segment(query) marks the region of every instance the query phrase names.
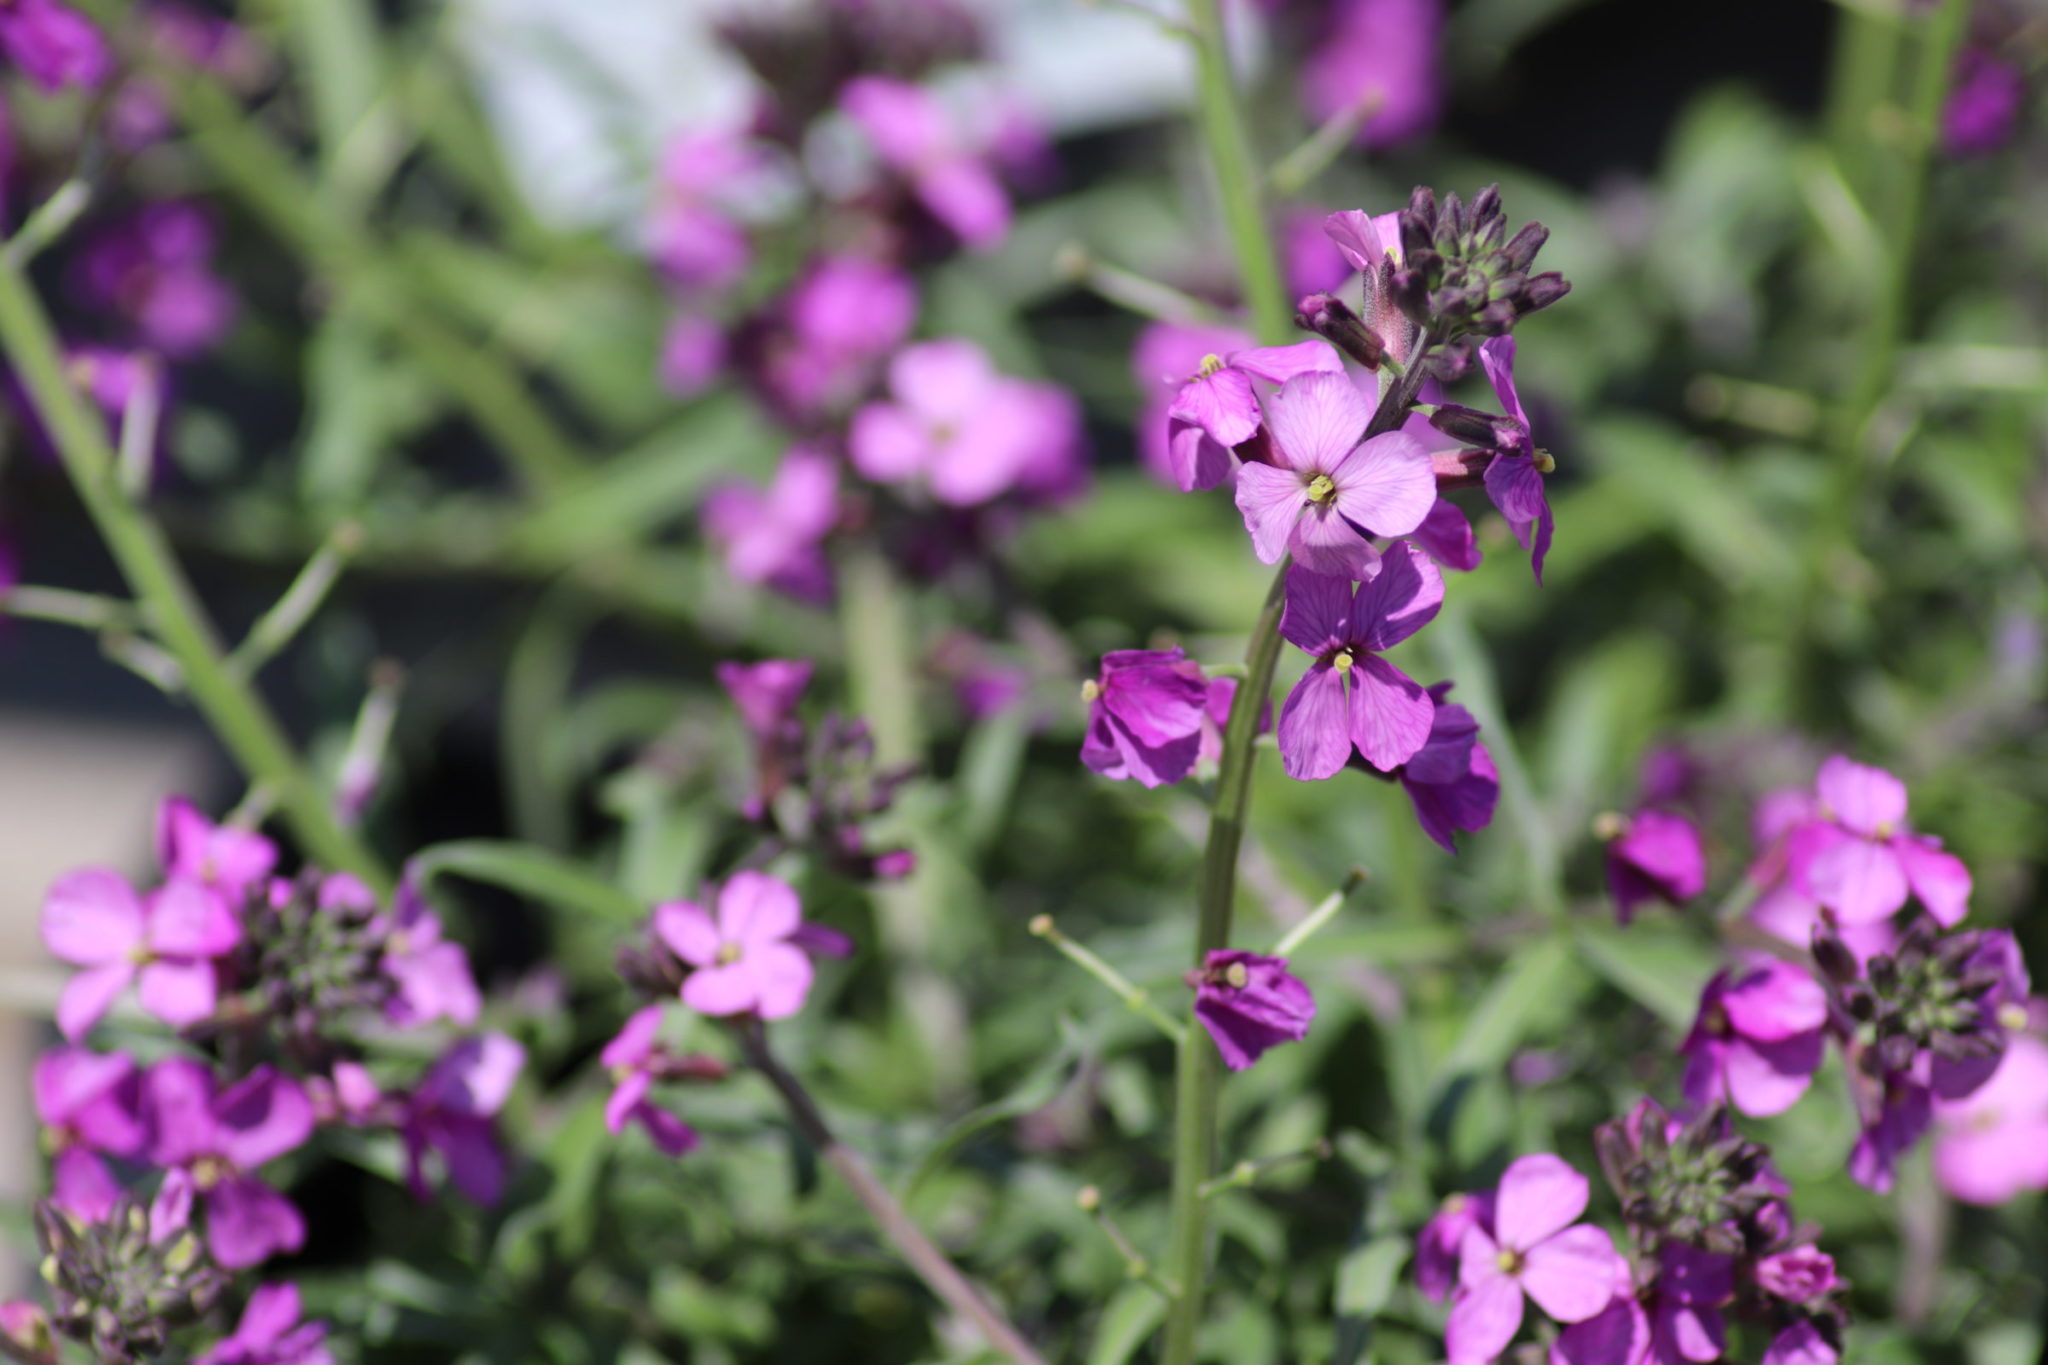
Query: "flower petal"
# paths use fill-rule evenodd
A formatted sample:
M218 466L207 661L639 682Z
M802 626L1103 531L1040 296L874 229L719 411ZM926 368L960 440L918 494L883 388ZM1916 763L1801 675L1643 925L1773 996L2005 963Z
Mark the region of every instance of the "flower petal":
M1346 374L1318 373L1303 374L1285 383L1266 403L1268 428L1273 438L1275 463L1303 473L1330 473L1358 445L1373 414L1365 398ZM1427 508L1416 513L1417 522Z
M738 961L723 965L699 967L685 979L680 994L683 1004L699 1013L711 1016L731 1015L751 1010L757 1001L754 976Z
M1350 450L1330 473L1336 485L1335 504L1347 519L1376 535L1405 536L1420 527L1438 501L1431 459L1422 443L1404 432L1394 431L1378 435Z
M1522 1286L1543 1311L1560 1323L1579 1322L1598 1313L1608 1304L1613 1291L1619 1257L1606 1230L1590 1225L1571 1226L1527 1250L1520 1278Z
M1371 577L1377 570L1380 555L1360 527L1343 516L1331 500L1320 504L1310 502L1293 524L1288 544L1289 551L1302 567L1316 573L1340 578L1348 583Z
M298 1083L265 1065L217 1096L212 1106L219 1134L218 1152L244 1169L252 1169L302 1146L313 1134L315 1118L310 1100Z
M1494 1360L1503 1353L1518 1331L1524 1314L1523 1291L1516 1281L1505 1275L1498 1274L1471 1285L1453 1302L1446 1329L1446 1349L1449 1365L1477 1365Z
M1390 547L1382 558L1381 572L1358 588L1353 606L1351 637L1364 648L1376 652L1387 650L1412 635L1436 617L1444 597L1443 577L1434 563L1404 542Z
M1385 772L1407 761L1426 744L1436 708L1425 689L1376 654L1359 657L1351 670L1351 692L1349 710L1349 736L1367 762Z
M1427 516L1411 534L1412 541L1443 567L1465 572L1475 570L1483 560L1471 524L1460 508L1439 496Z
M1216 441L1227 447L1236 445L1250 438L1260 425L1261 414L1248 377L1236 369L1222 368L1211 374L1192 378L1177 394L1169 410L1169 419L1197 425Z
M1723 1070L1729 1099L1739 1111L1753 1117L1770 1117L1788 1110L1805 1093L1824 1056L1824 1034L1819 1029L1776 1041L1756 1042L1744 1039L1731 1039L1724 1056Z
M1854 836L1837 840L1812 858L1806 869L1806 884L1816 899L1834 911L1843 924L1865 924L1887 919L1904 905L1909 889L1899 857L1890 845Z
M794 931L801 919L801 903L794 889L781 879L757 871L747 870L735 874L725 882L718 896L718 925L723 940L749 945L779 941Z
M250 1177L232 1177L214 1186L204 1197L207 1216L207 1240L217 1262L231 1271L254 1266L282 1252L294 1252L304 1246L306 1231L303 1217L292 1203L269 1185Z
M934 447L926 426L903 406L877 402L866 405L854 414L848 433L848 455L857 473L876 483L904 482L923 472L931 462Z
M1296 780L1321 780L1335 775L1346 763L1352 750L1349 713L1344 675L1328 664L1317 663L1298 681L1281 708L1277 736L1285 773Z
M1295 523L1309 502L1306 484L1297 472L1252 461L1239 467L1234 501L1242 514L1256 554L1262 563L1276 564L1287 551Z
M1495 1210L1495 1236L1503 1246L1524 1252L1572 1223L1584 1212L1590 1192L1586 1178L1557 1156L1545 1152L1520 1157L1507 1168L1499 1182Z
M60 1031L67 1040L77 1042L101 1019L134 977L135 969L130 962L123 960L81 971L66 983L58 999L55 1016Z
M1816 793L1826 810L1845 828L1868 837L1887 838L1905 821L1908 805L1906 786L1890 773L1872 766L1860 764L1842 755L1833 755L1821 764L1816 781Z
M1893 840L1892 845L1912 892L1939 924L1952 928L1966 916L1973 885L1971 874L1962 861L1927 839L1903 837Z
M76 965L95 966L122 961L143 938L145 919L142 901L126 880L108 869L88 869L68 874L52 886L41 908L41 936L46 947L57 959Z
M1291 345L1245 349L1235 352L1228 357L1229 368L1274 383L1283 383L1304 374L1315 373L1344 374L1342 358L1330 343L1320 338L1312 338Z
M1168 423L1167 460L1176 483L1184 491L1200 491L1215 487L1230 477L1239 464L1230 449L1211 438L1201 426L1171 418Z
M146 934L149 945L157 954L208 959L231 951L242 938L238 922L220 895L200 882L175 877L149 896Z
M755 1007L761 1018L771 1020L789 1017L800 1011L813 981L814 969L809 957L799 949L784 942L751 946L742 962L753 977L757 1003Z
M709 967L716 963L721 945L720 933L710 913L703 906L690 902L668 902L656 906L651 917L654 934L685 963L699 967Z
M1312 655L1320 655L1340 649L1353 635L1350 624L1353 593L1350 580L1319 573L1298 566L1290 569L1285 585L1284 609L1279 631L1284 638Z
M165 959L145 965L139 973L138 1001L145 1012L177 1030L189 1027L211 1017L217 1004L218 988L214 965L209 961L182 961Z

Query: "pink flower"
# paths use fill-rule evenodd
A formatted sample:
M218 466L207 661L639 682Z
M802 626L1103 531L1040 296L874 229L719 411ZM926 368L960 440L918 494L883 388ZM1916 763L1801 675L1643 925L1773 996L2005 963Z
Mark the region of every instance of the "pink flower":
M1380 656L1434 618L1444 595L1437 567L1402 542L1389 549L1375 574L1353 590L1346 581L1295 567L1288 575L1281 634L1316 659L1282 706L1277 734L1285 772L1298 780L1321 780L1341 771L1354 748L1374 767L1387 772L1412 759L1428 742L1437 709L1428 692Z
M1760 1258L1754 1264L1753 1275L1758 1287L1767 1293L1796 1305L1814 1305L1843 1286L1831 1257L1813 1245L1801 1245Z
M44 945L60 960L85 968L66 985L57 1005L57 1023L66 1037L76 1041L94 1025L131 982L137 982L142 1009L177 1029L210 1017L218 999L214 960L239 944L241 928L217 895L194 881L174 879L144 899L117 874L100 868L70 874L53 886L42 908L41 929Z
M78 11L52 0L14 0L0 7L0 49L44 92L53 93L71 84L90 91L103 83L112 69L112 58L98 30Z
M1575 1223L1588 1202L1588 1181L1554 1155L1536 1154L1517 1159L1505 1172L1496 1192L1493 1233L1475 1225L1466 1232L1460 1246L1460 1292L1450 1312L1446 1345L1452 1365L1492 1360L1505 1350L1522 1324L1525 1294L1553 1319L1566 1325L1589 1319L1603 1310L1629 1272L1603 1228Z
M1994 1205L2008 1201L2024 1191L2048 1189L2048 1044L2023 1034L2010 1040L1995 1073L1971 1093L1958 1100L1936 1100L1934 1109L1937 1126L1932 1164L1939 1183L1954 1197L1973 1204Z
M695 968L684 981L680 992L683 1003L699 1013L720 1016L750 1013L765 1019L785 1018L799 1011L813 982L813 968L803 950L790 940L801 930L801 904L793 888L775 877L747 870L728 879L718 892L716 917L698 903L672 902L655 907L654 931L682 961Z
M302 1311L299 1290L291 1283L260 1286L251 1295L235 1332L198 1357L194 1365L332 1365L333 1357L325 1345L327 1330L324 1324L300 1322Z
M1637 906L1657 898L1675 904L1701 893L1705 885L1705 858L1697 830L1686 817L1665 811L1645 810L1621 822L1605 851L1607 878L1620 924L1630 924Z
M889 366L890 401L871 402L855 414L849 436L849 456L859 474L879 484L922 484L938 502L955 507L978 506L1011 491L1025 491L1068 479L1079 456L1079 415L1064 390L997 375L978 346L958 338L919 343L900 352Z
M304 1219L286 1197L252 1173L260 1166L303 1145L313 1133L314 1113L306 1093L293 1081L264 1065L227 1089L217 1091L213 1072L195 1060L171 1059L154 1065L142 1079L144 1112L153 1137L149 1155L154 1164L188 1174L207 1212L207 1241L217 1262L230 1269L248 1268L282 1252L298 1251L305 1241Z
M731 211L762 178L766 161L737 129L721 128L689 133L671 142L661 162L658 201L648 226L648 252L658 269L677 285L689 290L718 290L734 282L746 269L753 253L746 232Z
M438 1157L449 1181L479 1205L493 1205L501 1195L507 1175L507 1159L496 1138L494 1118L509 1097L526 1060L522 1046L502 1034L492 1033L461 1040L442 1055L407 1101L400 1129L407 1156L409 1189L422 1201L431 1197L428 1169L431 1158Z
M908 182L927 211L971 249L993 248L1008 232L1011 215L1009 197L976 148L958 134L960 124L927 89L885 77L868 75L849 81L840 92L839 105L872 143L883 162Z
M147 206L128 219L103 230L83 247L76 266L79 289L92 303L112 310L128 322L148 345L177 360L194 357L221 339L232 325L236 311L235 297L227 284L213 269L217 233L207 212L192 202L161 202Z
M852 254L816 258L770 317L749 332L745 344L754 377L774 407L792 416L794 425L805 429L822 416L844 412L871 386L880 362L906 340L917 317L917 293L910 278L892 266Z
M1822 763L1816 788L1824 822L1806 825L1792 835L1790 855L1793 879L1848 926L1887 919L1905 904L1910 890L1942 925L1951 926L1963 919L1971 889L1970 873L1958 859L1942 851L1937 840L1911 834L1906 828L1907 796L1904 784L1890 774L1837 755Z
M1215 1042L1227 1067L1243 1071L1274 1045L1304 1039L1315 1014L1315 1004L1308 987L1287 970L1285 959L1239 950L1213 950L1206 955L1204 968L1188 974L1196 989L1195 1015Z
M1318 373L1343 374L1342 360L1325 340L1309 340L1287 346L1236 350L1224 355L1206 354L1181 386L1168 409L1168 454L1172 473L1183 491L1200 491L1223 483L1237 468L1232 449L1252 439L1263 421L1253 378L1278 385L1299 375Z
M1235 496L1259 560L1271 565L1290 553L1300 565L1317 573L1355 580L1369 576L1379 557L1369 537L1406 535L1418 529L1436 502L1436 484L1428 451L1411 435L1398 431L1360 440L1372 416L1372 407L1347 375L1313 371L1287 381L1265 405L1272 463L1247 463L1240 471Z
M62 1045L42 1053L32 1072L32 1093L37 1115L44 1127L46 1144L53 1154L52 1200L64 1210L94 1222L107 1217L121 1190L102 1156L132 1157L140 1153L148 1138L139 1113L140 1096L135 1065L125 1053L102 1054Z
M1353 139L1359 144L1381 149L1428 132L1440 116L1445 83L1439 51L1444 21L1442 0L1339 0L1330 7L1330 28L1303 67L1300 86L1303 103L1310 116L1321 123L1353 107L1372 110Z
M652 1104L647 1097L656 1079L654 1065L660 1055L656 1038L663 1016L663 1006L654 1003L636 1012L604 1050L600 1059L616 1082L605 1111L607 1129L616 1135L629 1123L639 1123L662 1152L679 1157L700 1144L697 1132L670 1112Z
M1446 1198L1418 1235L1415 1262L1416 1281L1423 1294L1434 1302L1442 1303L1456 1288L1461 1244L1467 1230L1476 1227L1492 1234L1493 1191L1455 1193Z
M675 397L687 399L704 391L717 377L727 360L727 341L724 329L711 319L695 313L685 312L674 318L664 335L658 363L658 376L664 388Z
M395 1024L410 1028L443 1019L462 1028L473 1025L481 1014L482 1000L463 946L444 939L442 922L427 906L414 881L408 876L395 893L380 966L383 973L395 983L397 991L386 1007L386 1016ZM323 886L323 903L331 892Z
M218 890L232 905L264 885L277 865L278 853L274 842L255 832L212 822L190 801L181 797L170 797L159 808L155 835L157 854L167 877L183 877Z
M728 571L740 582L768 586L799 600L817 604L829 603L832 593L831 568L823 549L825 538L837 525L840 512L837 463L830 457L805 445L788 451L771 485L766 490L739 483L722 485L707 496L701 514L706 537L723 551Z
M1142 329L1132 352L1131 375L1144 401L1136 424L1141 458L1147 471L1162 482L1188 490L1215 485L1198 482L1198 476L1220 482L1234 474L1236 459L1220 447L1203 454L1203 444L1216 445L1201 428L1173 423L1169 415L1180 389L1211 355L1221 356L1252 348L1253 338L1232 327L1155 322ZM1188 450L1177 449L1175 443L1183 439L1193 443Z
M1179 782L1189 774L1199 760L1210 690L1201 669L1177 647L1165 651L1121 650L1104 655L1098 676L1084 683L1082 691L1089 708L1089 723L1080 754L1087 768L1111 779L1133 778L1148 789Z
M1813 1320L1802 1320L1780 1332L1765 1353L1761 1365L1836 1365L1840 1352L1823 1334L1818 1325Z
M1829 1012L1825 989L1803 969L1776 959L1765 959L1741 975L1719 972L1705 988L1696 1022L1679 1051L1690 1059L1682 1088L1688 1104L1703 1108L1724 1098L1745 1114L1765 1118L1785 1111L1804 1094L1823 1057Z

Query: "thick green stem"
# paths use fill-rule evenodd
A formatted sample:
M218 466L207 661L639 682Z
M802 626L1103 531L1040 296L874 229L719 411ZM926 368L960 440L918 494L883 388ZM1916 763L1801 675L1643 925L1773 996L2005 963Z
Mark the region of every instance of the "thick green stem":
M1294 335L1293 310L1285 290L1266 216L1263 178L1243 115L1230 66L1220 0L1189 0L1188 17L1196 37L1200 126L1217 183L1223 215L1237 263L1241 286L1261 343L1271 345L1284 343Z
M117 460L98 419L64 375L60 348L44 311L17 266L0 257L0 343L20 375L80 497L145 614L154 635L181 667L185 690L248 778L274 790L281 810L310 857L331 869L351 871L382 891L391 879L368 848L336 819L325 793L307 775L284 733L251 687L228 668L205 611L154 523L117 486Z

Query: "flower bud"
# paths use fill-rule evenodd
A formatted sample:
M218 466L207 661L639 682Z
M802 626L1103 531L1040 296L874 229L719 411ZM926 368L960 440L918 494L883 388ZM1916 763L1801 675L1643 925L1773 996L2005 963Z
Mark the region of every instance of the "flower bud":
M1323 337L1370 371L1378 369L1385 355L1385 343L1367 324L1340 299L1326 292L1306 296L1300 300L1296 317L1297 326Z
M1432 427L1467 446L1501 449L1519 446L1524 434L1520 425L1511 418L1449 403L1438 406L1428 420Z

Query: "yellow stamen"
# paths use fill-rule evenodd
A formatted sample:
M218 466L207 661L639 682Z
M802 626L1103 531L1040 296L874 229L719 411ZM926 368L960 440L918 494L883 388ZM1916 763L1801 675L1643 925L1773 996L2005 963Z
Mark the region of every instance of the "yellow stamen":
M1081 684L1081 696L1084 704L1091 704L1099 698L1102 691L1101 684L1095 679L1088 679Z
M1328 501L1334 495L1336 488L1333 480L1326 474L1317 474L1308 482L1307 495L1312 502L1321 503Z
M1340 672L1348 672L1355 664L1354 656L1347 650L1338 652L1331 661L1333 667Z
M1556 461L1552 454L1546 450L1538 448L1534 453L1532 463L1538 473L1547 475L1556 469Z
M1225 970L1225 979L1227 984L1233 988L1241 989L1248 985L1249 978L1246 966L1241 962L1233 962Z
M1212 376L1224 367L1224 362L1220 356L1211 352L1203 357L1195 378L1204 379Z
M740 959L743 954L743 948L740 943L728 941L720 944L715 960L716 964L721 966L730 964Z

